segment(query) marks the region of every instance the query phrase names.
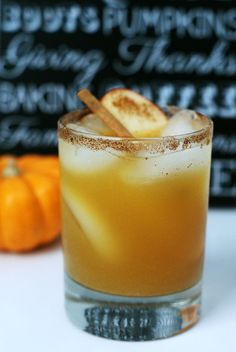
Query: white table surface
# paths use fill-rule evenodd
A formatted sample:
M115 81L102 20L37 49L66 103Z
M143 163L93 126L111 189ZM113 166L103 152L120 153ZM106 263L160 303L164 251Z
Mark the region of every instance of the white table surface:
M45 249L26 255L20 255L0 254L0 352L61 352L74 351L103 352L110 351L114 352L123 351L135 352L146 351L151 352L182 351L202 351L227 352L236 351L236 210L211 210L209 214L208 223L206 255L203 289L203 314L201 320L195 327L180 335L168 339L148 342L117 342L93 336L79 330L70 323L65 314L63 298L63 261L60 243L56 243Z

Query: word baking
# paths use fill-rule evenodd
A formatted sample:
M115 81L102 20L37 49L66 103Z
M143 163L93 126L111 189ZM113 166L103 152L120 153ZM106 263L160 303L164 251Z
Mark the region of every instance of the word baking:
M120 35L132 37L149 33L151 31L156 35L169 33L174 31L177 36L181 38L187 36L200 39L216 36L221 39L236 40L236 8L216 9L198 6L189 8L169 6L152 7L124 4L120 7L109 6L109 2L103 6L73 3L66 6L59 5L53 6L48 5L44 6L32 5L4 4L2 11L2 19L0 29L4 32L13 33L21 30L30 33L40 31L48 33L53 33L61 31L69 33L80 31L86 33L95 33L99 31L106 35L110 35L115 31L119 31Z
M76 95L77 88L73 84L68 87L65 86L61 83L47 82L40 85L33 83L22 83L4 82L0 82L0 112L6 114L18 113L21 110L28 114L34 114L38 112L46 114L61 114L65 111L68 111L76 109L79 101Z

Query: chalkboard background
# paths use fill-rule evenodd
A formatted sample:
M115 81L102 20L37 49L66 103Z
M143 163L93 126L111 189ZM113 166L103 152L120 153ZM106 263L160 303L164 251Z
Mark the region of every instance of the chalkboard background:
M111 87L130 87L140 92L160 105L173 104L188 108L193 108L214 118L215 131L211 185L211 204L236 206L236 26L236 8L235 1L204 1L98 0L91 1L77 0L71 1L1 0L0 6L0 152L20 154L28 152L55 153L57 149L56 122L59 116L80 106L75 92L82 87L89 87L98 97Z

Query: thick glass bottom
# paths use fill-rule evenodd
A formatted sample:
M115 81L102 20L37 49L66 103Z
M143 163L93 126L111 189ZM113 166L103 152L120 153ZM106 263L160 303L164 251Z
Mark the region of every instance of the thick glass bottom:
M107 294L91 290L77 283L65 273L65 304L67 313L69 318L76 326L85 331L94 335L110 339L128 341L140 341L160 339L169 337L183 332L194 325L198 320L200 315L201 299L201 284L199 283L190 289L174 294L164 296L148 297L130 297Z

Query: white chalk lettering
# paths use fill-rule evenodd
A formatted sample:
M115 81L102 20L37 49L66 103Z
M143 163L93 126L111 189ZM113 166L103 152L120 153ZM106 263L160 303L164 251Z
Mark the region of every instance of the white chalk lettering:
M0 144L2 149L10 149L15 148L21 146L27 148L38 148L57 147L57 137L55 128L50 128L44 131L40 126L40 118L33 118L17 116L13 116L3 119L0 123Z
M215 84L206 84L205 86L201 87L199 94L200 96L199 103L196 108L196 110L208 116L212 117L216 115L218 111L218 107L216 102L217 92L217 88Z
M212 179L211 188L211 194L215 197L227 197L231 198L236 197L236 182L235 184L236 176L236 161L234 160L221 159L217 159L212 161L212 176L211 181Z
M165 86L160 87L159 91L159 95L158 102L160 106L166 106L170 104L173 98L175 90L174 89L173 85L169 84L163 85Z
M147 35L148 31L152 30L157 35L168 34L172 31L174 31L177 37L182 38L188 35L193 38L200 39L206 39L216 35L219 39L232 40L236 40L236 9L234 8L222 10L215 10L211 8L201 7L195 7L188 9L180 7L176 8L172 6L154 7L145 7L135 6L131 8L121 8L105 7L103 11L103 33L106 35L110 35L115 30L124 35L135 36L144 34Z
M55 33L59 31L70 32L68 33L76 32L78 29L86 33L93 33L99 30L100 26L100 22L98 10L95 6L84 6L82 7L76 4L65 6L43 6L45 7L34 5L28 6L24 5L20 6L16 4L3 5L2 20L0 24L0 30L7 33L13 33L21 30L26 33L33 33L38 31L42 31L48 33Z
M175 81L170 83L167 78L165 81L158 80L158 81L152 79L145 82L141 81L137 81L133 78L129 80L113 77L107 77L99 81L99 84L97 88L100 96L113 87L119 88L126 87L136 90L159 105L163 106L170 105L176 105L185 108L194 108L198 111L211 117L216 117L220 119L235 119L236 102L235 97L236 85L229 82L230 83L224 85L210 81L206 81L200 84L191 84L187 81Z
M6 48L5 55L0 57L0 77L10 79L18 77L28 69L32 69L41 71L49 69L54 70L63 71L68 70L76 72L82 71L85 76L89 74L95 75L100 70L104 63L104 54L101 50L94 49L84 52L81 50L73 49L63 44L58 47L59 48L48 49L41 43L34 44L34 39L33 35L20 33L14 36Z
M19 5L15 4L11 6L4 6L2 9L2 17L1 22L2 20L1 28L3 32L15 32L21 29L21 9Z
M167 53L171 43L169 37L162 37L156 40L149 38L141 38L123 39L120 43L118 50L120 58L114 61L114 68L118 73L126 75L131 75L136 73L141 70L147 73L154 72L158 72L171 74L176 73L197 73L200 75L214 74L228 76L236 75L236 55L228 53L229 45L227 42L221 41L216 42L209 54L202 52L193 52L187 53L180 51L176 51L173 53Z
M173 30L178 38L189 36L196 39L207 39L213 36L222 39L236 41L236 8L218 10L206 7L193 7L189 9L179 7L167 6L160 7L134 6L128 6L128 1L114 0L107 0L102 11L102 18L100 18L99 12L97 6L81 6L77 4L71 4L67 6L55 5L57 6L17 5L16 3L3 5L1 28L3 32L13 33L21 30L27 32L43 31L47 33L56 33L58 30L72 33L80 30L86 33L96 33L101 27L104 35L111 35L115 30L125 36L130 36L147 35L150 30L156 35L168 34Z
M235 156L236 154L236 134L231 135L225 134L227 135L220 134L218 134L214 136L213 143L213 151L219 154L224 155L226 152L226 154Z
M11 114L16 113L21 110L28 114L34 114L38 112L49 115L58 114L76 109L79 105L79 101L76 96L76 91L84 85L89 85L91 78L87 76L85 81L81 80L79 74L72 83L70 86L66 86L61 83L47 82L40 85L35 83L16 83L4 81L0 83L0 113L7 114Z
M182 89L178 91L179 95L178 99L175 105L183 108L187 108L192 105L191 104L191 103L195 94L195 88L193 84L186 84Z
M227 88L223 90L222 103L223 106L218 109L217 114L219 116L224 118L226 115L228 119L229 118L236 119L236 85L232 85L234 86L227 87Z
M93 7L88 7L83 10L81 18L81 30L86 33L95 33L99 30L100 24L100 22L97 9Z

